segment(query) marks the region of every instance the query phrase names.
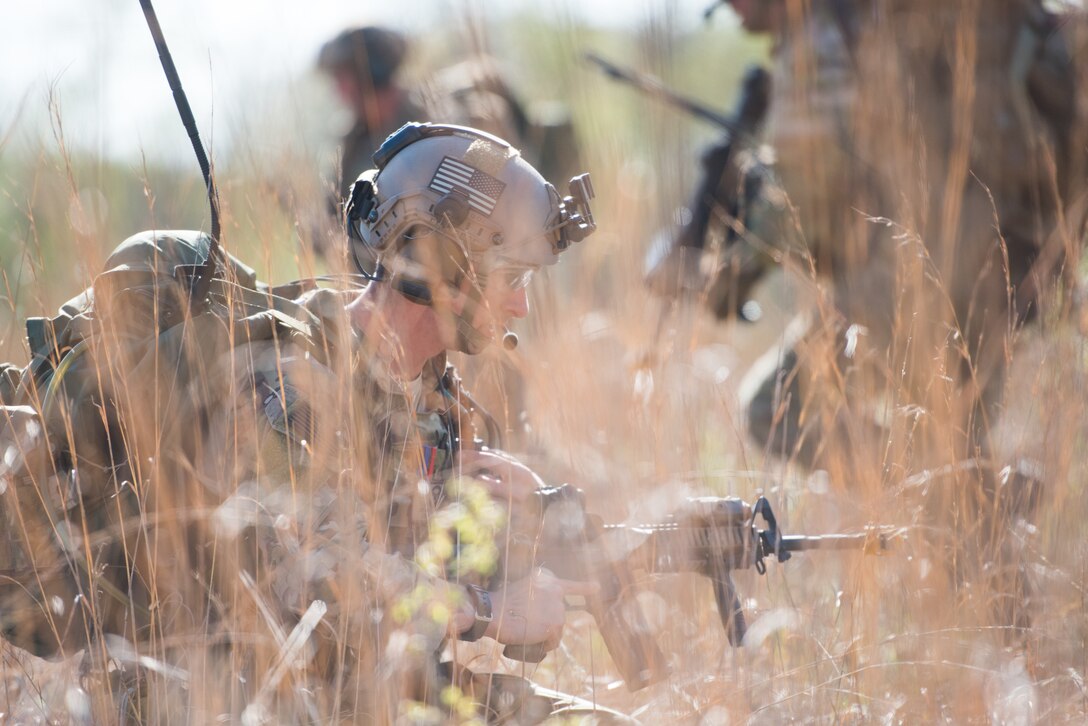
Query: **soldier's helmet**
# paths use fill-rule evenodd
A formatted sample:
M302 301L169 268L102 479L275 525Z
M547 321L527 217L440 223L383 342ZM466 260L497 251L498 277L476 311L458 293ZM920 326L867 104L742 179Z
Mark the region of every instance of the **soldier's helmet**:
M568 195L563 198L507 141L478 130L462 126L409 123L390 136L374 155L375 168L361 175L352 186L345 213L353 260L361 273L375 270L411 300L432 305L437 285L459 290L467 288L470 299L479 304L489 275L503 272L511 286L525 285L534 270L557 262L559 253L588 236L596 228L589 202L593 195L588 173L572 178ZM459 341L460 349L475 352L475 341Z
M360 82L366 81L367 87L382 88L390 85L408 50L408 43L403 35L390 29L374 26L346 29L323 45L318 56L318 68L332 75L340 71L348 71Z

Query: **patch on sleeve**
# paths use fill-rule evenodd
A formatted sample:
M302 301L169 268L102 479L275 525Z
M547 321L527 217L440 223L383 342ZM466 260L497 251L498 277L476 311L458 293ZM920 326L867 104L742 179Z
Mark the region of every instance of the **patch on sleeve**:
M302 397L300 391L285 380L278 385L273 385L263 378L258 381L257 392L261 399L262 409L271 427L296 443L314 445L316 432L312 408Z

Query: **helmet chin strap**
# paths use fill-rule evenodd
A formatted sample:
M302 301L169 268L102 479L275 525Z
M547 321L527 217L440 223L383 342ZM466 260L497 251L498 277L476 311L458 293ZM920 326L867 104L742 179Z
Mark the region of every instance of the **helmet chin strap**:
M477 284L471 284L467 293L465 303L460 313L451 313L454 319L455 347L458 351L470 354L478 354L493 342L492 338L482 332L473 325L477 312L483 305L483 292ZM434 300L429 286L425 283L402 276L393 276L389 283L402 295L412 302L434 308ZM509 350L516 348L518 341L516 334L504 328L502 339L503 347ZM383 279L384 268L380 268L379 279Z
M473 325L477 310L481 307L482 299L478 286L472 285L461 312L454 315L457 350L470 354L476 354L481 352L494 341L490 336L486 335Z

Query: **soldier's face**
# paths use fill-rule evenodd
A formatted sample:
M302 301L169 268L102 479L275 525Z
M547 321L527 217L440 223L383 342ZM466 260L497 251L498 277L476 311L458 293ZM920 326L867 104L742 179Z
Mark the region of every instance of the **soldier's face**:
M506 325L513 319L526 317L529 312L527 285L535 270L531 268L499 268L489 273L480 296L466 275L460 289L455 291L441 285L434 286L430 318L435 324L434 333L443 348L473 354L481 353L493 343L501 341L506 331ZM473 305L470 301L479 298L479 304Z
M358 108L361 104L361 98L362 94L358 83L353 74L345 70L339 70L335 72L334 79L338 95L343 103L353 109Z
M525 318L529 312L527 287L534 271L529 268L504 268L495 269L489 274L484 290L484 302L477 311L472 325L478 330L494 342L500 338L506 325L513 319Z
M360 82L353 71L341 70L334 75L337 92L342 102L360 118L365 118L373 112L376 96L375 89Z

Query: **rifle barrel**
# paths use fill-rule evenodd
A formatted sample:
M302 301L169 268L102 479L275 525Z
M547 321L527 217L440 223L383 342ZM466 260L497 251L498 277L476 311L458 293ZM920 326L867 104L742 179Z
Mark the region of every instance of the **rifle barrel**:
M821 549L841 550L856 549L866 549L873 547L879 550L887 549L887 536L881 533L864 532L853 534L803 535L794 535L782 536L780 540L780 548L785 551L791 552Z
M586 53L585 58L600 67L609 77L629 84L651 96L677 107L696 117L711 123L731 133L742 133L735 119L670 89L655 77L630 69L622 68L593 53Z

